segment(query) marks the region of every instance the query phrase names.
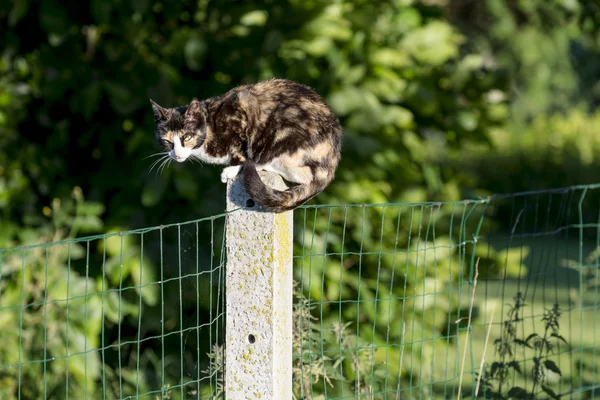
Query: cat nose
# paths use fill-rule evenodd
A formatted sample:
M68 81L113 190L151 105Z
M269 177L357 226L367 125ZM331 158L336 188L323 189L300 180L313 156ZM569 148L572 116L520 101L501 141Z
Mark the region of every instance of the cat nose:
M174 160L180 163L185 161L186 159L187 158L183 155L174 153L173 156Z

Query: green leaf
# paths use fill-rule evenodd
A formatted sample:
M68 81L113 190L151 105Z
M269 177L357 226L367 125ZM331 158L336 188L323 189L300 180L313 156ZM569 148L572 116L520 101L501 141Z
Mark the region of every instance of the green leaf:
M340 14L339 5L333 5L328 8L330 13L328 16L314 20L306 25L305 29L307 33L316 36L322 36L330 38L337 41L347 41L351 39L353 35L353 32L348 21L339 16L335 17L332 15L335 13ZM337 8L335 11L331 10Z
M112 229L107 231L107 235L111 235L102 240L99 240L98 245L98 250L102 253L105 247L107 255L111 257L120 256L121 252L125 253L127 251L132 248L134 238L130 235L124 235L120 234L118 230Z
M508 396L517 399L527 399L530 397L528 392L524 389L520 387L516 386L512 388L508 391Z
M84 215L93 216L99 217L104 211L106 207L102 204L103 203L86 201L87 202L82 203L78 205L79 209L79 212Z
M328 102L334 111L341 116L345 116L358 109L364 109L365 106L375 107L379 106L379 100L371 93L354 86L346 86L340 90L332 93L328 98Z
M458 113L457 118L459 125L465 130L470 132L475 130L479 123L477 118L474 112L468 111L463 111Z
M524 263L529 254L529 248L524 246L522 247L517 247L511 248L504 250L498 251L497 255L497 259L502 263L501 265L505 267L507 276L514 277L524 276L527 272L527 267Z
M70 246L69 251L69 255L72 260L76 260L80 259L84 257L86 253L86 249L79 243L72 243Z
M103 221L99 218L95 216L87 215L77 217L76 221L75 221L82 233L99 232L103 227Z
M104 297L104 316L110 321L114 323L118 323L123 317L123 313L119 311L119 294L116 292L107 292Z
M551 371L558 374L562 376L560 369L558 367L554 361L550 360L545 360L544 362L544 366Z
M247 26L261 26L265 25L269 15L267 11L261 10L254 10L243 15L240 19L240 23Z
M504 364L500 362L493 362L491 366L490 375L492 378L495 377L496 373L504 368Z
M400 31L407 32L419 27L422 23L422 17L420 13L416 8L412 7L403 7L400 12L396 15L395 20L396 25Z
M522 346L523 346L530 348L534 348L528 343L520 339L514 339L513 342Z
M512 361L508 363L508 366L512 367L514 370L522 374L522 371L520 365L518 361Z
M409 149L412 159L418 162L423 162L427 154L427 149L423 141L416 133L412 132L405 132L402 138L404 145Z
M370 60L373 64L385 66L395 68L401 68L410 66L412 62L408 54L400 49L386 48L379 48L372 51L370 55Z
M104 262L103 269L104 267L103 275L109 280L110 284L114 285L118 285L121 275L122 275L121 268L120 257L110 257Z
M330 50L333 46L333 42L331 38L319 36L309 42L305 43L304 48L307 53L314 57L321 57L326 55Z
M60 301L65 300L69 297L67 294L67 276L66 269L61 268L62 279L56 279L52 285L48 285L48 297L56 301Z
M361 80L362 80L366 73L366 65L356 65L349 68L341 77L346 85L351 85L355 84Z
M29 9L29 0L13 0L13 6L10 12L8 21L11 28L15 26L27 13Z
M436 66L445 63L450 59L458 55L459 45L462 41L462 36L456 33L453 27L447 23L442 21L432 21L426 25L407 34L402 41L402 48L406 49L411 56L422 63L429 64Z
M200 35L196 34L192 34L187 41L184 47L184 52L185 60L187 67L193 71L199 71L202 67L204 63L204 59L207 51L207 46L205 42Z
M542 390L552 398L557 400L560 399L560 396L558 395L552 390L548 387L544 385L542 385Z
M552 333L551 336L552 337L556 338L562 341L566 344L568 344L565 338L562 336L556 333Z
M362 87L372 93L380 99L387 102L396 103L400 102L403 99L404 93L408 85L406 81L396 76L392 77L389 76L375 79L367 79L362 85Z
M527 342L528 342L532 339L538 336L538 334L537 333L533 333L529 335L525 340Z
M403 107L394 105L385 107L382 114L383 123L388 124L392 124L402 129L408 129L412 127L414 119L411 111Z
M136 261L132 264L131 271L131 277L136 287L136 291L140 294L144 302L152 307L158 303L159 295L159 287L152 283L156 282L155 273L150 263L146 262L140 266L140 263Z
M90 351L92 346L86 339L83 329L69 326L69 354L77 354L69 356L69 374L73 374L77 382L84 382L87 376L87 385L89 390L93 391L96 379L100 374L101 369L100 362L100 356L98 352L94 351Z

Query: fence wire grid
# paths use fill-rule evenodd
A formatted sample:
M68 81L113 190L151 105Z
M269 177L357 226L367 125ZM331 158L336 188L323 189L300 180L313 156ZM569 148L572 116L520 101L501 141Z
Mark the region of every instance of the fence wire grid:
M0 344L0 398L5 399L116 399L152 398L167 399L208 398L219 389L223 360L218 348L224 336L225 309L224 296L225 259L223 232L226 214L193 221L131 231L0 250L0 323L3 327Z
M349 399L544 398L589 399L600 395L600 185L589 185L445 203L421 203L305 206L295 211L293 370L295 399ZM225 226L227 213L186 223L0 250L0 398L173 399L223 399L225 307Z
M296 311L294 382L299 399L427 399L470 398L513 399L562 398L575 399L600 397L600 293L600 198L597 184L536 192L499 195L485 199L448 203L321 206L306 207L296 214L299 246L295 254L299 302Z

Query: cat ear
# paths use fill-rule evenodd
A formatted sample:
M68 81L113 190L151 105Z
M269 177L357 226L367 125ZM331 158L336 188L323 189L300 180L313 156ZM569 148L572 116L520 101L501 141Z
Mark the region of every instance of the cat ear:
M149 99L152 105L152 107L154 114L154 118L155 122L168 119L169 114L167 109L164 108L159 105L151 99Z
M185 123L193 126L197 126L200 122L204 120L203 115L203 107L201 102L197 98L193 98L191 102L188 105L184 115L184 119Z
M185 115L186 119L189 118L193 118L198 115L197 114L201 112L202 107L201 103L198 99L194 97L189 104L186 110Z

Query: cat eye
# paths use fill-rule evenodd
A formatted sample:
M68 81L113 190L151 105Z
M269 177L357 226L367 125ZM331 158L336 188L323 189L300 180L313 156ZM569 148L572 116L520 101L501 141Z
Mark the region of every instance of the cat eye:
M170 141L166 140L162 140L161 143L164 146L170 149L174 148L173 147L173 143Z

